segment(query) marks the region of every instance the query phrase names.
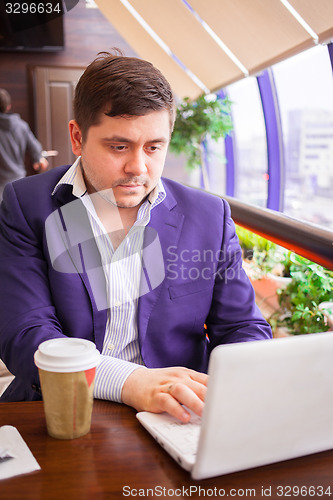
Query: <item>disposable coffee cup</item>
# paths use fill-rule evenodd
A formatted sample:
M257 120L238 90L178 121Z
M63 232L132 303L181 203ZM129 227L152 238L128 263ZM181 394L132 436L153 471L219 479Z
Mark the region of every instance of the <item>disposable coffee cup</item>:
M100 354L93 342L84 339L64 337L46 341L40 344L34 356L35 363L38 368L44 405L44 409L48 433L52 437L59 439L72 439L85 435L90 431L93 402L93 393L96 367L100 358Z

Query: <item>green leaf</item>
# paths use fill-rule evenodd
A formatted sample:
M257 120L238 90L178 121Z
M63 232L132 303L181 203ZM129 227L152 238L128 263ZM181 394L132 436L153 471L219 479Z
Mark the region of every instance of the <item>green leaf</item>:
M179 104L177 108L175 124L170 144L170 151L176 154L184 153L187 157L187 166L191 169L196 168L201 166L200 144L208 137L215 141L226 136L233 128L231 116L231 101L227 98L221 100L214 95L210 96L202 95L196 101L191 101L189 97L185 97Z

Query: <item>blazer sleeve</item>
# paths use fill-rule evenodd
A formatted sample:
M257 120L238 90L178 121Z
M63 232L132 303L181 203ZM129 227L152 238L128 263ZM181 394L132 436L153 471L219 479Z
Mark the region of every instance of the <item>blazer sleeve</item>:
M51 240L56 248L57 234L56 224L50 224L47 232L44 218L39 212L42 206L32 208L21 208L22 192L16 197L17 185L9 185L5 191L4 201L0 210L0 356L10 371L15 375L15 379L1 397L1 401L41 399L38 372L34 364L34 354L41 342L54 338L65 336L83 337L96 342L95 331L99 331L100 345L96 346L101 350L105 330L106 310L96 312L93 308L87 288L87 280L81 280L82 269L69 265L71 261L66 258L55 265L50 252L50 240L47 242L47 233L55 239ZM141 366L108 356L101 356L101 363L97 366L94 394L97 398L121 401L121 392L123 383L131 372ZM87 247L85 264L93 264L93 251ZM79 219L79 212L75 210L76 223Z
M52 300L47 277L47 264L41 243L42 235L28 223L17 198L12 184L5 186L4 199L0 209L0 355L8 368L23 384L35 389L39 387L38 371L34 364L34 353L42 341L63 336L62 330Z
M224 216L221 249L215 275L215 281L211 308L206 321L208 335L210 342L210 350L220 344L272 338L271 327L263 317L255 302L255 294L251 283L242 266L242 254L231 213L229 204L222 199Z

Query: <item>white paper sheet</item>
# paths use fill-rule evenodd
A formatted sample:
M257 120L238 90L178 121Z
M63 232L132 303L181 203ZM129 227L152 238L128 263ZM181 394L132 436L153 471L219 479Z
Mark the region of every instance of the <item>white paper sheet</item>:
M7 454L15 458L7 458L4 460L0 460L0 480L18 475L28 473L40 469L40 467L33 455L18 431L15 427L7 425L0 427L0 448L6 450Z

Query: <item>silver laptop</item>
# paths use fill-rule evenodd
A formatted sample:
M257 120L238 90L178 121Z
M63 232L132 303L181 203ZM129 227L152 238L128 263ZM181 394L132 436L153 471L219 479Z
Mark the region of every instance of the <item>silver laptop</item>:
M137 418L167 452L184 468L189 471L194 479L203 479L293 458L333 448L333 331L292 337L217 346L212 352L209 367L209 380L204 411L201 421L194 415L189 424L182 424L168 414L138 413Z

